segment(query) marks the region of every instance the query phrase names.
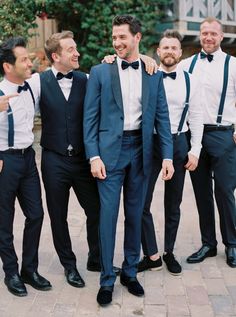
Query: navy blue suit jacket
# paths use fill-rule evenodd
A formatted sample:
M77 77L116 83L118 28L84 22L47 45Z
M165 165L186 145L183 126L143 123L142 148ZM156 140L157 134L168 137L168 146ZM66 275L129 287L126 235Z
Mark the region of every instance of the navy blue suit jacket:
M96 156L100 156L105 165L106 170L110 171L114 169L120 155L124 122L124 116L121 89L117 63L110 64L101 64L94 66L91 70L86 93L84 109L84 140L87 159ZM162 73L158 72L151 76L146 73L142 64L142 128L143 150L143 166L145 175L150 169L150 164L152 159L153 145L153 136L154 126L159 136L163 158L172 159L173 151L172 139L170 127L168 108L163 84Z

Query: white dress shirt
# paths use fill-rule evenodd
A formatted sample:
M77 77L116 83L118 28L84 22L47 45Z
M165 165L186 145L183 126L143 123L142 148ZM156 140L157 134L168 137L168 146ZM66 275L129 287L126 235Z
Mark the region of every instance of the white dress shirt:
M168 107L171 127L171 133L173 134L177 133L180 121L185 104L186 94L186 84L183 70L182 70L177 67L176 69L172 70L172 72L176 72L176 79L174 80L169 77L163 78L164 88L165 88ZM186 121L188 121L191 132L191 146L190 153L198 157L200 153L201 148L201 144L203 129L203 125L202 106L199 100L198 82L195 77L189 74L190 80L190 88L189 109L181 132L186 132L188 128ZM159 70L164 71L160 66Z
M23 91L17 97L10 98L9 103L11 107L13 113L14 127L14 149L23 149L28 147L33 144L34 139L34 135L32 131L34 122L34 117L35 109L33 101L31 94L29 90ZM2 111L0 114L0 151L4 151L9 148L8 143L8 118L7 111ZM19 85L11 82L4 78L0 83L0 90L2 90L5 95L13 94L17 93L17 90Z
M203 116L204 124L217 124L216 120L218 112L223 85L224 71L224 66L226 54L219 49L213 53L213 62L208 62L207 58L201 59L199 55L193 71L193 75L197 77L199 81L199 90L202 89ZM236 99L236 57L231 57L229 64L229 72L228 83L222 119L221 125L230 125L236 123L236 109L235 105ZM179 65L184 69L188 71L190 65L193 58L194 57L190 57L181 61Z
M142 74L141 65L139 60L139 69L134 69L131 67L129 67L124 70L121 67L122 60L118 56L117 58L118 70L119 74L121 89L123 103L124 119L124 130L136 130L141 128L142 108L141 100L142 94Z

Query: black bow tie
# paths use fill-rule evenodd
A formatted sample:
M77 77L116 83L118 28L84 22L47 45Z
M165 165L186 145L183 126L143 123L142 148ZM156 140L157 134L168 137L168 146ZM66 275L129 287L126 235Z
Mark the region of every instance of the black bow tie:
M17 92L20 93L23 91L27 91L29 89L29 85L28 82L24 82L24 85L22 86L18 86Z
M122 69L124 70L128 68L130 66L135 69L138 69L139 67L139 61L134 61L136 62L129 63L125 61L122 61L121 66Z
M169 73L163 72L163 78L169 77L173 79L174 81L176 78L176 72L171 72Z
M213 59L213 55L211 54L207 54L201 51L200 56L201 59L207 58L207 59L210 63Z
M65 75L60 72L58 72L56 76L57 80L62 80L60 79L65 78L72 79L73 75L73 72L72 71L70 72Z

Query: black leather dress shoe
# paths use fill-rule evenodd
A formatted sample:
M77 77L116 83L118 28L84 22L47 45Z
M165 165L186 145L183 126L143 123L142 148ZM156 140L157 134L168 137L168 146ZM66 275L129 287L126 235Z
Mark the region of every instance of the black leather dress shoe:
M77 269L75 268L73 269L65 269L65 274L67 281L70 285L74 287L81 288L85 286L85 282L84 281L80 275Z
M25 286L19 274L15 274L15 275L9 277L5 277L4 282L8 289L12 294L17 296L22 297L27 295L27 291Z
M207 245L203 245L199 250L188 257L187 260L188 263L198 263L202 262L205 258L209 257L213 257L217 255L217 248L215 247L213 248Z
M225 248L226 258L226 262L230 267L235 268L236 268L236 247L227 247Z
M121 273L120 278L120 280L121 284L127 287L129 292L134 295L137 296L143 296L144 294L144 290L140 283L138 281L136 277L129 277Z
M34 288L41 291L46 291L51 290L52 286L50 282L38 273L37 271L32 273L31 272L27 272L22 270L21 273L21 277L24 283L31 285Z
M97 295L97 302L98 302L100 306L105 306L111 303L112 300L113 286L101 286Z

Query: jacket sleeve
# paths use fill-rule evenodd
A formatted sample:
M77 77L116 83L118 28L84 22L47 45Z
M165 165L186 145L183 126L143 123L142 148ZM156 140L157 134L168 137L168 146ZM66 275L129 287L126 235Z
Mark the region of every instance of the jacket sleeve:
M98 133L100 117L100 113L101 91L101 86L98 78L98 74L96 66L91 69L91 71L87 85L87 89L85 98L84 107L83 131L84 137L84 141L87 160L88 159L95 156L100 156L99 150L98 141Z
M157 89L158 89L157 103L155 121L155 127L156 131L159 136L160 143L162 156L163 159L173 159L173 146L171 130L170 125L168 107L166 99L165 91L163 83L163 79L161 75L159 82Z

